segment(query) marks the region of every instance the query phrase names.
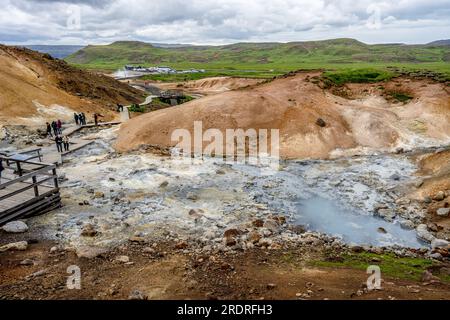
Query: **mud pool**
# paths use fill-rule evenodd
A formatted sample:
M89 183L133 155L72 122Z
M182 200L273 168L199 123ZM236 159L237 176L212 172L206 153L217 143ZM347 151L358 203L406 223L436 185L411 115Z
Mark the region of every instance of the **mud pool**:
M403 155L387 155L356 157L329 161L293 161L281 163L282 170L268 176L259 168L253 166L225 163L217 159L206 159L200 164L148 154L135 154L119 155L113 152L111 145L115 138L114 129L106 129L90 137L97 139L95 143L73 154L59 171L63 178L61 183L64 207L56 211L30 220L32 224L50 238L55 238L71 246L89 245L107 246L121 244L133 236L152 238L159 237L192 240L213 248L222 246L224 231L231 228L245 229L254 219L263 219L271 215L284 215L289 223L303 225L311 230L336 236L349 243L381 246L400 245L410 247L418 247L422 245L416 238L416 231L404 227L403 222L408 221L410 225L417 225L424 213L412 203L408 204L408 210L399 212L397 208L401 193L398 188L405 183L413 182L414 164ZM80 237L82 227L87 224L95 225L100 234L95 237ZM376 207L381 204L389 214L382 217L377 217Z

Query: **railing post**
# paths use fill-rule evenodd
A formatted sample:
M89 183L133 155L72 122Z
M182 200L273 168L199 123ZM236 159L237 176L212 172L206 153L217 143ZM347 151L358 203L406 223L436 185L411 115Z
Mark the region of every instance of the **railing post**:
M58 183L58 179L56 173L56 168L54 168L53 167L52 172L54 176L54 184L55 188L59 188Z
M38 197L39 196L39 192L37 183L37 179L36 176L33 176L32 179L34 186L34 191L35 197Z
M20 161L16 161L18 173L21 178L22 175L22 171L20 163Z

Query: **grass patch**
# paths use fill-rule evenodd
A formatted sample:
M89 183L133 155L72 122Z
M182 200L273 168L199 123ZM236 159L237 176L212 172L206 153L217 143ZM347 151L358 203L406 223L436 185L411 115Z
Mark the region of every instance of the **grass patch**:
M313 261L311 264L316 267L351 268L362 270L366 270L369 265L377 265L380 267L382 275L391 277L411 280L420 281L423 273L428 268L437 265L430 260L419 258L397 257L393 254L389 253L379 255L371 253L363 252L364 253L345 254L335 261ZM443 281L450 282L450 275L436 275Z
M413 99L413 97L406 93L400 92L389 92L388 95L394 99L399 102L406 103Z
M146 110L145 106L141 106L137 104L134 104L130 106L129 109L130 112L144 113Z
M393 78L396 75L392 72L375 69L349 69L351 70L331 71L326 72L323 74L323 78L329 81L333 84L339 86L348 83L372 83L384 81L387 81Z

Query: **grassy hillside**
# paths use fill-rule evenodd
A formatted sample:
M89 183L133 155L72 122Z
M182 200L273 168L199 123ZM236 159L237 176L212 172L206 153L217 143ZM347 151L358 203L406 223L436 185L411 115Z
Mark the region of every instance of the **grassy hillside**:
M322 68L326 69L371 68L390 66L419 70L424 69L442 72L450 75L450 46L440 43L425 45L413 45L391 44L368 45L353 39L335 39L322 41L279 43L241 43L223 46L194 46L174 48L167 48L155 47L147 43L122 41L103 46L89 46L68 57L66 61L84 68L107 70L115 70L121 68L126 64L157 65L168 65L177 69L190 68L202 68L207 70L208 74L194 76L199 77L215 75L228 75L262 77L268 77L298 69L313 69Z

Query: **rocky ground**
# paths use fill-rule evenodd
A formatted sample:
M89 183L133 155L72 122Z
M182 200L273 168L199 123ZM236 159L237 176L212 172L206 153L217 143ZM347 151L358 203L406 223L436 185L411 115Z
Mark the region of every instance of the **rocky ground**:
M364 156L323 161L296 161L282 162L282 171L269 175L254 167L227 164L212 158L198 164L138 151L122 155L111 149L117 134L115 128L81 133L85 138L96 139L95 143L69 157L59 169L64 207L48 214L5 226L0 235L0 296L7 299L63 299L70 298L93 299L163 299L170 298L231 299L448 299L449 279L448 211L449 189L440 190L430 196L410 197L411 192L420 191L427 177L420 173L417 154L404 153ZM380 265L383 280L383 290L368 292L364 285L367 279L366 268L370 265ZM67 267L75 265L81 269L82 290L67 290ZM319 203L330 202L332 208L308 206L310 199L320 198ZM429 149L421 154L440 154L443 150ZM333 220L323 220L322 212L329 214ZM439 219L429 219L441 209Z

